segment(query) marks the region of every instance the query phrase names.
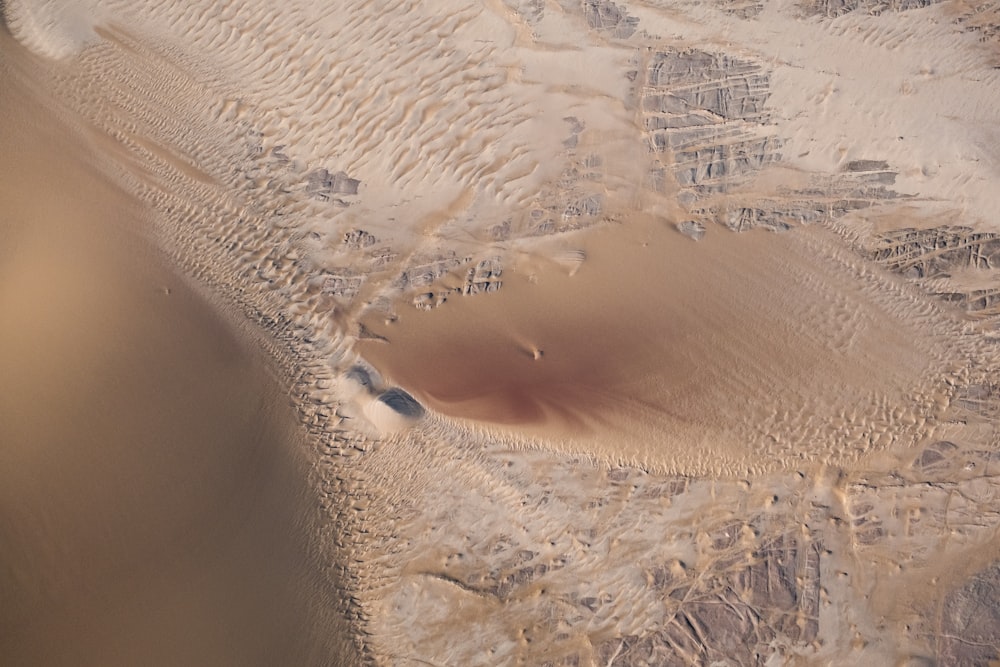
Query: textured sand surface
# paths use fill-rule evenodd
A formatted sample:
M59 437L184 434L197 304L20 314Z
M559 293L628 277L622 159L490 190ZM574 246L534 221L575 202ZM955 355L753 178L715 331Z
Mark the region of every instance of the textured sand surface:
M439 312L408 312L389 325L369 324L369 331L386 340L368 340L358 347L364 356L442 413L552 438L567 437L567 448L585 449L600 457L641 463L648 468L726 474L783 465L811 438L829 442L813 456L839 462L856 457L859 442L841 442L836 433L848 422L862 434L864 450L897 442L908 446L925 436L924 424L943 388L932 385L950 343L940 330L897 312L908 305L886 286L859 279L852 257L832 254L826 233L812 229L779 237L762 232L716 235L694 244L660 221L642 221L637 214L625 229L615 226L593 232L583 244L588 261L570 278L557 269L532 271L536 283L512 277L498 295L451 305Z
M1000 7L990 2L751 0L523 0L353 3L177 2L6 0L4 64L64 129L56 142L86 151L75 167L104 185L86 188L95 211L135 211L125 217L193 287L182 290L202 341L224 340L230 324L247 334L277 378L225 374L203 388L205 399L233 392L207 451L219 461L242 460L243 434L269 433L287 402L308 434L299 441L278 428L268 455L302 457L272 484L262 478L287 469L269 459L239 475L241 503L263 494L281 508L250 531L269 544L301 544L301 551L247 564L270 569L261 604L220 604L215 614L248 635L225 644L267 664L278 663L421 665L983 665L1000 659L1000 505L996 483L1000 458L1000 225L1000 153ZM6 329L4 362L48 392L58 379L39 380L49 350L64 346L58 324L82 301L56 286L89 266L121 328L152 307L99 258L120 251L39 211L53 230L8 243L18 226L2 231ZM285 648L252 628L287 600ZM7 136L51 126L26 112L4 118ZM112 333L97 327L76 363L95 363ZM28 652L40 631L11 619L11 645ZM0 509L34 526L14 509L34 491L11 485ZM10 580L17 598L30 601L38 574ZM210 665L222 646L181 643ZM38 166L54 161L40 138L28 152ZM201 575L214 583L241 576L222 566ZM45 441L41 424L28 420L21 439ZM81 661L130 664L129 658L89 653ZM20 110L24 94L3 87L4 105ZM30 208L57 200L4 194ZM41 256L52 280L30 279ZM204 552L257 551L219 542Z
M137 228L144 208L95 171L95 150L44 107L52 102L30 90L31 66L3 34L0 55L0 145L2 149L0 287L0 551L0 659L5 665L258 664L325 662L345 649L346 628L320 622L336 593L313 568L309 537L317 519L300 450L302 436L277 381L244 336L233 330L185 280L168 269Z

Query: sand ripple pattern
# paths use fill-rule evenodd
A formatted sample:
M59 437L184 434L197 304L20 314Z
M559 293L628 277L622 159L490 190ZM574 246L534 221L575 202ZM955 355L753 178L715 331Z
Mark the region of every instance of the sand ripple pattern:
M228 303L231 316L265 332L310 440L311 485L328 517L321 570L344 594L337 612L351 621L359 654L374 664L770 664L804 660L880 664L945 656L975 664L1000 629L964 629L958 619L993 593L964 581L991 582L998 512L995 477L998 415L995 185L976 164L994 164L997 73L981 40L993 39L989 13L891 2L881 17L864 3L463 2L163 2L6 0L6 28L44 64L38 82L61 101L59 112L91 143L111 176L155 213L149 233L174 262ZM918 64L923 43L941 62ZM933 592L913 593L925 579L939 582Z

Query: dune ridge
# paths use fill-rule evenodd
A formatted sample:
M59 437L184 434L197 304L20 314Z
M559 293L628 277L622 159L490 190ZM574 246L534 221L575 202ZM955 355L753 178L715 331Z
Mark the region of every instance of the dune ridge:
M302 448L303 434L272 366L257 349L262 335L227 317L227 309L171 266L144 235L149 211L101 173L101 151L51 107L58 104L35 85L39 67L4 33L0 35L1 140L0 285L0 444L0 597L0 656L8 665L135 664L272 664L276 660L351 664L349 629L333 613L340 590L311 565L318 549L310 535L318 521Z

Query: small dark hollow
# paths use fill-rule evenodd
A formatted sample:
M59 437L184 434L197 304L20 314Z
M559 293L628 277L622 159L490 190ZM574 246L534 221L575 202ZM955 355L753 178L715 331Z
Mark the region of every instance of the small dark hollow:
M412 418L418 418L422 416L424 412L423 407L409 394L403 390L398 388L391 388L378 396L378 399L387 405L396 412L404 416Z
M368 371L362 367L356 365L349 369L346 375L346 377L358 383L371 391L372 387L372 382L371 377Z

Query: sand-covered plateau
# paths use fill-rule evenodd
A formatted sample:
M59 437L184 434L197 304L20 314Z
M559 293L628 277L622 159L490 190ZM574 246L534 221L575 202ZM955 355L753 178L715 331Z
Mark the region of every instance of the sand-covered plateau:
M868 0L461 0L358 2L0 0L0 663L15 665L516 665L562 667L665 665L989 665L1000 658L1000 5L990 1Z

